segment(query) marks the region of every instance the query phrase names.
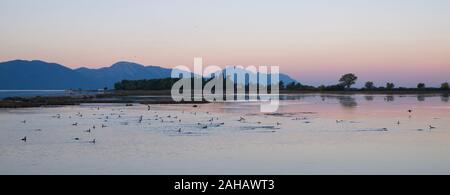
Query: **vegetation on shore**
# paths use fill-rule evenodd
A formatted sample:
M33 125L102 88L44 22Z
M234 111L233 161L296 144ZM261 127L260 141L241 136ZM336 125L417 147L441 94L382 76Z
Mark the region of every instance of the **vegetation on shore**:
M418 83L417 87L413 88L401 87L397 87L393 82L387 82L385 86L375 86L373 81L366 81L364 87L360 88L351 88L356 82L359 78L354 74L350 73L342 76L337 84L328 86L322 85L318 87L301 85L297 83L292 83L285 85L281 81L280 86L280 90L291 91L302 91L325 92L345 92L378 93L405 93L409 92L416 93L439 92L443 92L447 93L450 91L448 82L441 83L441 87L437 88L433 87L427 87L425 83Z
M428 92L447 92L450 90L448 82L443 82L439 88L431 87L427 87L425 83L418 83L416 88L397 87L393 82L387 82L385 86L375 86L373 81L367 81L363 88L351 88L359 78L353 73L342 75L337 84L328 86L322 85L317 87L313 86L303 85L297 82L294 82L286 84L281 81L279 83L279 87L280 91L289 93L290 92L299 92L297 91L306 92L359 92L368 93L384 92L388 93L397 92L401 93L408 92L415 92L419 93ZM173 84L180 79L167 78L165 79L135 80L124 80L115 84L115 90L129 91L134 91L139 90L143 91L148 90L165 90L170 91ZM230 82L226 79L224 79L224 90L225 88L225 83ZM208 79L203 79L203 84L210 80ZM249 84L245 85L245 89L249 89ZM235 84L236 89L237 84Z
M118 82L114 85L115 90L170 90L172 87L179 79L169 78L165 78L163 79L157 79L137 80L125 80Z
M0 100L0 108L10 108L33 107L48 106L71 105L78 105L82 103L131 103L154 104L169 104L178 103L182 104L189 103L206 103L205 101L195 102L174 102L170 97L172 85L180 79L165 78L167 79L133 80L124 80L115 84L115 90L106 90L101 93L93 95L68 96L56 97L46 96L48 97L31 97L27 98L19 97L11 97ZM448 82L443 82L439 88L427 87L425 83L418 83L416 88L396 87L395 83L387 82L385 86L375 86L373 82L367 81L363 88L351 88L359 78L354 74L350 73L342 76L339 80L337 84L326 86L323 85L318 87L304 85L294 82L287 84L279 82L280 93L284 94L307 93L324 93L347 94L363 93L366 94L426 94L439 93L448 96L450 89ZM151 98L135 99L126 97L139 96L141 95L152 95L162 97L153 99ZM227 84L233 85L228 79L224 79L224 90ZM203 78L203 85L210 80ZM248 84L244 86L247 91L250 86ZM268 91L270 92L271 87L269 84ZM235 90L238 84L234 83Z

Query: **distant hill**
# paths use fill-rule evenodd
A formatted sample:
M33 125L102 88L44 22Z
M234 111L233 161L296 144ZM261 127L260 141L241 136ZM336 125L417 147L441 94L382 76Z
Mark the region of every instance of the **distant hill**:
M154 66L144 66L139 64L128 62L119 62L109 67L96 69L80 68L74 70L59 64L35 60L31 61L21 60L14 60L0 63L0 90L52 90L75 89L98 89L106 87L112 88L115 83L122 80L131 80L148 79L167 78L171 76L171 69Z
M167 78L171 77L171 73L172 69L168 69L160 67L154 66L145 66L138 64L130 62L118 62L109 67L102 68L98 69L93 69L83 68L75 69L75 72L79 73L85 77L96 80L95 85L92 86L95 88L101 88L105 87L112 88L115 83L122 80L129 80L152 79Z
M15 60L12 61L0 63L0 89L5 90L51 90L77 88L89 88L94 81L70 69L59 64L40 61L33 61Z
M0 63L0 90L52 90L75 89L98 89L106 87L113 88L114 83L124 80L134 80L149 79L170 78L172 69L164 68L156 66L145 66L140 64L129 62L118 62L109 67L94 69L85 68L71 69L59 64L46 62L37 60L30 61L22 60L16 60ZM284 74L280 74L280 80L285 83L298 82Z
M227 71L231 71L236 73L244 75L249 75L245 77L249 77L252 76L255 78L261 77L265 78L264 77L268 78L268 83L271 83L271 75L269 74L263 74L258 72L258 73L246 70L246 69L230 67L229 67L219 72L213 73L217 75L221 73L226 74ZM285 85L293 82L295 83L299 83L299 82L293 79L288 75L281 73L279 75L279 81L282 81ZM245 84L249 84L247 83L251 81L245 80L239 81L237 82L241 84L243 84L245 81ZM232 78L233 80L235 79L233 78Z

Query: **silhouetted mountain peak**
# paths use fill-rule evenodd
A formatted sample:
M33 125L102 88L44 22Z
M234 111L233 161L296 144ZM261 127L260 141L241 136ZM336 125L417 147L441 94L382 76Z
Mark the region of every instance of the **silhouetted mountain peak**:
M143 68L146 66L143 66L143 65L131 62L123 61L119 61L121 62L118 62L110 66L110 68Z
M39 60L26 60L16 59L18 60L14 60L5 62L0 62L0 66L13 70L14 69L27 69L30 71L35 71L39 72L43 70L53 69L57 69L67 71L71 71L72 69L66 67L60 64L55 63L51 63Z
M26 90L31 89L58 89L81 88L87 88L90 86L91 80L79 74L71 69L59 64L53 63L49 63L38 60L27 61L29 60L14 60L11 61L0 63L0 89L10 89L15 90L22 89Z
M116 82L123 80L131 80L152 79L171 78L172 69L155 66L146 66L136 63L124 61L117 62L109 67L95 69L85 68L71 69L56 63L50 63L39 60L19 60L4 62L0 62L0 89L68 89L72 88L93 89L97 89L105 87L112 88ZM294 81L286 75L280 74L280 79L287 83Z
M256 79L258 75L259 76L267 77L269 81L271 80L270 76L271 76L270 72L269 72L266 74L257 71L252 71L238 67L228 67L219 72L214 73L215 75L224 74L224 75L228 73L226 72L229 71L229 73L235 73L245 75L253 75ZM285 84L292 83L300 83L288 75L281 73L279 73L279 81L281 81ZM233 79L234 81L234 78L230 78Z

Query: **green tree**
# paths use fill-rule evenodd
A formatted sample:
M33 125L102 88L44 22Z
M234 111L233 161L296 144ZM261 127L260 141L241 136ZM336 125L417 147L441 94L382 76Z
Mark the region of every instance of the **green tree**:
M351 73L347 74L346 74L341 77L339 81L340 83L340 85L345 86L343 87L349 88L356 83L356 82L358 78L355 74Z
M395 88L395 84L393 83L389 83L389 81L386 85L386 88L390 90Z
M450 87L449 88L449 83L447 82L441 84L441 89L448 90Z
M418 89L423 89L427 86L423 83L419 83L417 86Z
M368 89L373 89L374 87L374 83L370 81L369 81L365 83L365 88Z

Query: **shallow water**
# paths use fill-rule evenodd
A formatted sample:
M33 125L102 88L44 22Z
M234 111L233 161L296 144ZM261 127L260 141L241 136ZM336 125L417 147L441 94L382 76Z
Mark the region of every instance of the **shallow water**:
M58 96L66 96L87 95L93 95L101 93L101 91L78 91L58 90L0 90L0 100L5 98L12 97L30 97L41 96L45 97Z
M277 113L265 114L259 112L259 103L225 103L203 104L196 108L191 105L152 105L150 112L146 105L136 105L129 107L119 104L96 104L47 108L7 109L0 109L0 174L450 174L450 107L448 96L380 95L373 96L359 95L292 95L282 96L281 107ZM27 135L27 142L20 140ZM85 131L91 128L91 134ZM90 143L95 138L96 144ZM430 129L430 125L436 128Z

